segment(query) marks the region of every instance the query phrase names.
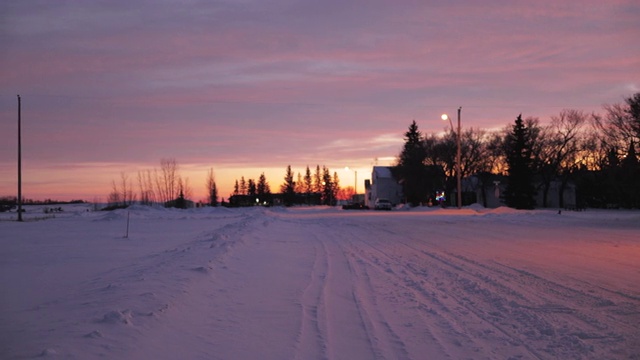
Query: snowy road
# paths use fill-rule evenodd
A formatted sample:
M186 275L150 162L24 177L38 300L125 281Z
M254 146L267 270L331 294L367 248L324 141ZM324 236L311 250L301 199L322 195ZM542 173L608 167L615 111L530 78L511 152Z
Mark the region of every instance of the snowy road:
M130 239L118 235L127 213L90 213L22 224L0 222L1 262L0 358L27 358L41 355L67 358L306 359L640 359L640 212L615 212L557 213L549 211L519 212L508 210L433 210L381 212L351 212L325 208L217 210L183 212L133 209Z

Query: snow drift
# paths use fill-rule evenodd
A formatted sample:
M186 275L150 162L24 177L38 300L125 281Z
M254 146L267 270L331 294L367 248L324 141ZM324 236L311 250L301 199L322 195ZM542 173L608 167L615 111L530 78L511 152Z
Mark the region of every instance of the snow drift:
M105 213L88 211L84 206L72 206L52 217L35 216L36 209L28 208L24 223L0 220L0 359L43 357L82 359L102 358L215 359L583 359L640 359L640 213L620 211L557 212L540 210L519 212L508 209L415 209L387 212L350 212L332 208L214 209L171 210L141 207ZM124 239L126 218L130 219L129 237Z

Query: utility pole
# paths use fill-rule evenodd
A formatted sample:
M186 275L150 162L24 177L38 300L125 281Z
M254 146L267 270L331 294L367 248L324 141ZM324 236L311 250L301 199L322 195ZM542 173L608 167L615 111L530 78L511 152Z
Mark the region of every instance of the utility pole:
M18 216L17 221L21 222L23 221L22 216L22 172L21 149L21 100L20 95L17 95L18 103L18 194L17 198L18 212Z
M456 173L457 179L457 206L459 210L462 206L462 198L461 175L461 108L463 108L459 106L457 116L457 152L456 157L457 169Z
M456 173L457 191L457 206L459 210L462 206L462 200L461 177L461 111L462 107L459 107L457 114L457 132L456 141L457 145L456 158L455 162L456 164L455 169ZM441 117L442 120L446 121L448 120L450 124L452 133L456 132L454 129L451 119L447 114L443 114Z

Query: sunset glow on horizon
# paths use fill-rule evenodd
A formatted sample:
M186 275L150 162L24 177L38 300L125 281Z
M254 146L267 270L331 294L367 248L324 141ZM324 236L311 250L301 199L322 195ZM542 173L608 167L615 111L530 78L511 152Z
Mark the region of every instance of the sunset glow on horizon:
M624 98L640 90L639 3L630 0L571 2L506 2L491 6L471 1L450 3L409 1L358 3L350 1L252 1L134 3L128 1L43 3L29 0L0 3L0 135L0 197L17 195L17 94L22 98L23 197L33 199L105 201L113 183L125 172L137 190L136 173L159 167L160 159L175 158L183 178L188 178L195 202L204 198L206 173L213 168L221 197L228 197L237 178L256 179L264 172L273 192L278 192L289 164L296 174L319 164L338 174L342 186L354 186L356 169L360 194L373 165L391 165L401 150L404 132L414 119L423 133L446 131L451 125L440 117L444 112L452 116L462 106L462 127L497 129L511 123L520 114L546 122L564 108L600 113L604 104L621 103Z

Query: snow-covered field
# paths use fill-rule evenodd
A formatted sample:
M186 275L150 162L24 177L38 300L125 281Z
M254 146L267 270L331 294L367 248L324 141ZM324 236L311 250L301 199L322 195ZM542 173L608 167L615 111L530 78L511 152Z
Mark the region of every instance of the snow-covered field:
M640 212L612 211L563 212L540 210L523 212L506 209L417 209L386 212L340 210L332 208L275 208L170 210L140 207L112 212L89 212L87 206L75 205L52 217L30 207L22 224L7 219L15 214L0 214L0 270L0 358L151 359L640 359ZM129 238L124 238L128 213L130 217Z

